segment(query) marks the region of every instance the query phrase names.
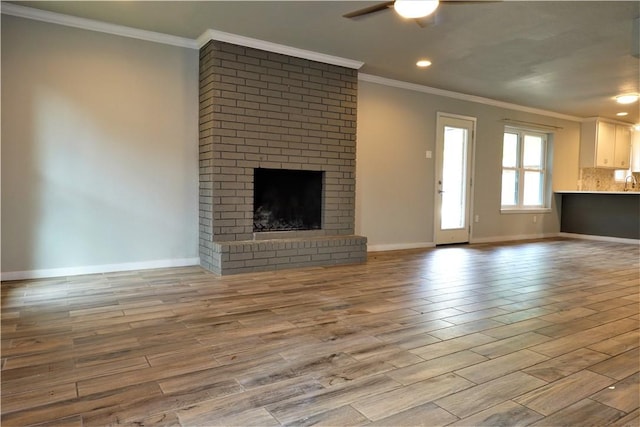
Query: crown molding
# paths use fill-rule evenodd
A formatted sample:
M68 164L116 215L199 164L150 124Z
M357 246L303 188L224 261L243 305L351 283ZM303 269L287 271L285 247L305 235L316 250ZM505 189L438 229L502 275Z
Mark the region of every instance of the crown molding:
M492 106L541 115L566 120L577 122L583 122L583 118L545 110L520 105L472 95L451 91L426 86L362 73L358 73L359 80L398 88L441 96Z
M291 56L353 69L360 69L364 64L364 62L334 56L297 48L261 40L215 30L207 29L197 40L198 47L201 47L211 40L221 41L238 45Z
M113 24L103 22L95 20L71 16L63 14L2 2L0 8L0 12L3 14L45 22L71 27L110 34L143 40L158 43L192 49L199 49L197 42L191 39L180 37Z
M605 121L611 123L620 124L620 125L633 127L634 125L635 124L629 122L618 120L612 119L596 116L592 117L588 117L583 119L582 121L586 123L586 122Z
M114 24L21 6L12 3L0 2L0 13L13 16L66 26L180 47L192 49L199 49L211 40L215 40L306 59L358 70L363 66L364 62L320 53L243 36L211 29L207 30L196 40ZM414 91L520 111L577 122L583 122L583 118L491 99L387 78L363 73L358 73L358 80Z
M0 12L3 14L66 26L143 40L192 49L198 49L211 40L221 41L287 55L354 69L358 69L364 66L363 62L315 52L238 35L210 29L206 30L197 40L180 37L103 22L91 19L83 18L2 2L0 8Z

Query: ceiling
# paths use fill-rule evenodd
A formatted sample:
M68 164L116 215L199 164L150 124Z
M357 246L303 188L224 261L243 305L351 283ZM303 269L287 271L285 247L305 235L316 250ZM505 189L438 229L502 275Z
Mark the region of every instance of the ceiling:
M638 102L624 107L614 102L614 95L640 91L640 60L632 55L634 40L633 21L640 16L640 2L587 1L509 1L472 4L441 4L430 24L422 28L412 21L404 20L389 10L356 19L342 18L345 13L378 3L374 1L204 1L200 2L108 1L25 1L15 4L193 39L209 28L293 47L364 62L361 72L388 78L580 117L606 117L640 124ZM421 58L432 60L433 66L419 70L414 63ZM630 114L623 118L615 117L621 110Z

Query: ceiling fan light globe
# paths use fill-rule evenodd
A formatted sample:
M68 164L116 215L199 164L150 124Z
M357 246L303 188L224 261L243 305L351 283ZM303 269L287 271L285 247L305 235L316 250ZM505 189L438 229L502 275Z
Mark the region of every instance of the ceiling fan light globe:
M412 19L425 17L433 13L438 6L439 2L438 0L396 0L394 3L394 10L401 16L405 18Z

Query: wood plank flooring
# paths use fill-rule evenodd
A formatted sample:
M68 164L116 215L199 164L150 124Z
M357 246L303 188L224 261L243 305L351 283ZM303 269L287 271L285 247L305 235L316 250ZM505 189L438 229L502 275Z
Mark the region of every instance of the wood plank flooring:
M92 426L96 425L241 426L376 425L391 426L486 425L499 426L558 425L637 426L640 420L640 294L640 251L637 245L561 239L517 243L444 247L435 249L370 254L367 264L218 277L196 267L141 271L2 283L1 420L3 426L46 425Z

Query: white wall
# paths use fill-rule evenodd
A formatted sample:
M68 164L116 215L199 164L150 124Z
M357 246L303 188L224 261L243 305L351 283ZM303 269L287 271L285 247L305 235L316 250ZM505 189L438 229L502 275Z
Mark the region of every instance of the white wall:
M433 210L434 196L435 159L425 159L426 150L435 151L436 119L437 112L453 113L477 118L473 199L473 215L480 215L480 222L472 225L472 241L485 241L547 235L559 232L559 214L554 200L551 213L537 214L537 222L533 223L533 214L500 214L500 201L502 140L505 118L563 127L554 134L554 165L553 169L554 189L576 189L577 182L580 123L409 90L360 80L359 84L358 109L356 193L356 233L368 237L370 248L379 249L425 246L433 243L434 214Z
M12 272L71 268L101 265L170 260L181 263L198 257L198 51L66 27L2 15L2 272Z

